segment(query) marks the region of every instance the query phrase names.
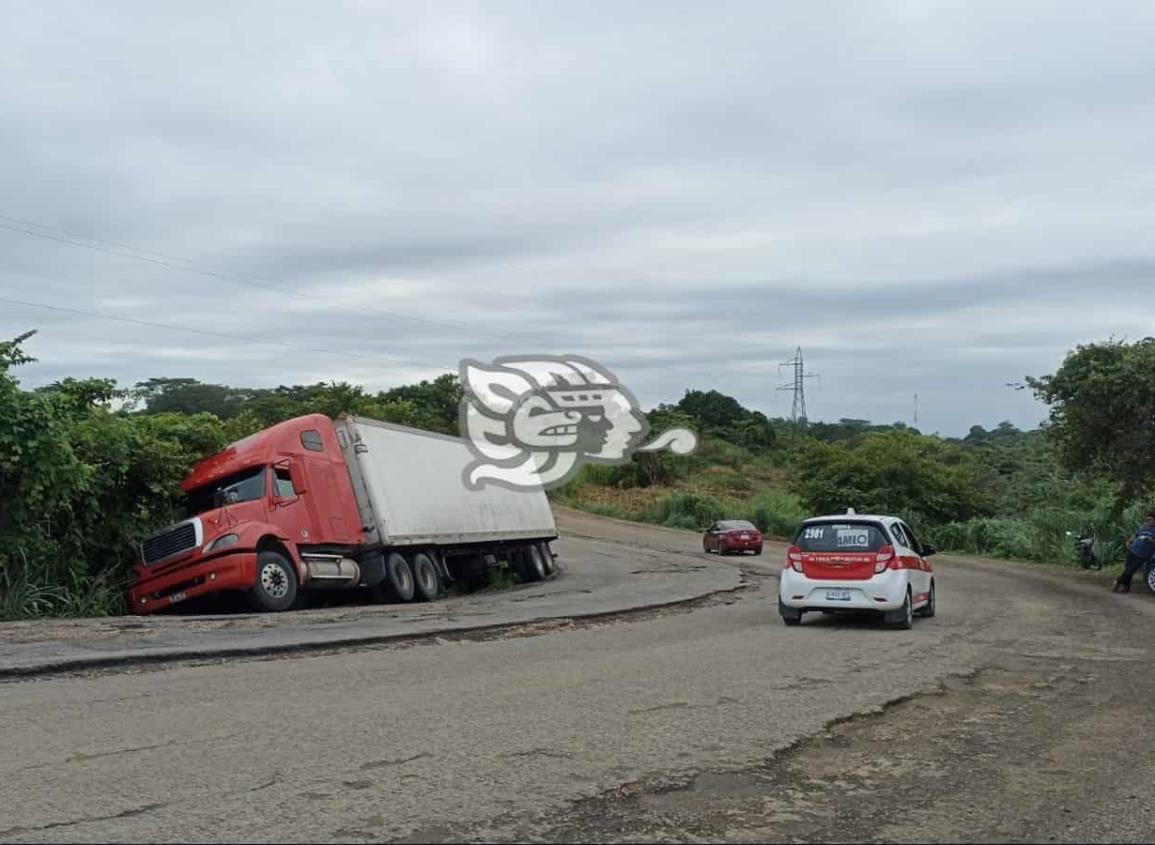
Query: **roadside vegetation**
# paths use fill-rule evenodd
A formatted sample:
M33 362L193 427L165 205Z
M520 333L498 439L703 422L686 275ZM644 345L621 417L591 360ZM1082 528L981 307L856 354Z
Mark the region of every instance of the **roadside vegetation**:
M747 518L770 536L791 537L805 516L846 509L899 513L940 549L978 555L1075 564L1069 531L1095 532L1106 561L1122 558L1122 543L1149 505L1155 470L1155 339L1132 344L1110 342L1077 348L1052 375L1025 384L1051 407L1050 421L1042 430L1023 432L1006 422L989 431L977 425L962 439L930 437L900 423L877 425L857 418L798 427L753 411L715 390L690 390L677 402L648 412L654 431L684 424L702 434L702 446L695 455L641 454L624 467L585 466L571 483L552 495L559 503L618 518L697 530L721 518ZM456 433L461 388L454 374L373 394L346 382L251 389L158 377L124 389L107 379L66 379L36 390L22 389L16 374L33 360L25 351L32 334L0 344L0 619L123 613L124 589L141 537L184 515L179 482L197 460L276 422L307 413L353 413L434 431Z
M124 612L124 589L142 537L184 515L180 482L195 462L264 427L302 414L350 412L436 431L455 432L460 390L454 375L375 394L345 383L246 390L183 379L154 379L123 390L111 381L67 379L36 390L23 390L16 377L17 368L34 362L24 350L31 334L0 344L0 619L100 615Z

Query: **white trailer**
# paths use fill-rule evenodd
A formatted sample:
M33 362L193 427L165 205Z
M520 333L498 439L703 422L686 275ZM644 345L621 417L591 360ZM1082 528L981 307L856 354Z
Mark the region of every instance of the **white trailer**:
M462 477L475 456L462 439L349 415L335 421L336 434L346 463L365 534L365 553L361 555L363 579L373 580L374 558L383 569L383 584L395 583L396 591L405 594L403 558L407 558L421 588L421 555L431 560L444 580L455 580L506 557L526 580L537 580L552 573L554 557L548 543L558 535L548 498L542 488L517 490L490 484L476 491L466 488Z
M543 489L516 490L490 484L477 491L465 488L462 474L475 457L461 439L348 415L335 423L364 526L373 530L366 542L384 546L404 546L471 543L520 539L554 539L557 535L553 514Z

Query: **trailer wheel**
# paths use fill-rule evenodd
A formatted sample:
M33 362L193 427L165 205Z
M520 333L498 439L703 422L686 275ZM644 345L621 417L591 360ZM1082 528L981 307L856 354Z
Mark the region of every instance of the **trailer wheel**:
M393 552L386 557L386 584L389 597L404 602L410 601L414 598L415 587L413 571L409 563L401 553Z
M277 612L289 609L298 597L298 581L294 565L279 552L270 550L261 552L258 557L256 576L256 583L248 592L249 603L258 611Z
M544 565L545 577L550 577L556 572L556 566L553 554L547 541L542 541L536 544L540 552Z
M413 578L415 585L415 597L423 601L432 601L438 599L441 593L441 580L436 567L429 555L423 552L419 552L414 556L412 564Z
M522 552L523 556L523 567L526 580L535 582L543 580L547 574L545 560L540 550L536 544L531 544Z

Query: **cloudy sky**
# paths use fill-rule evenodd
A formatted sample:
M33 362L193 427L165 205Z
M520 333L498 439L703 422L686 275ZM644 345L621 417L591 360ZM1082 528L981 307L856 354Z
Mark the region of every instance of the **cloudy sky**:
M818 379L807 384L811 417L911 421L917 392L921 429L959 435L975 423L1037 425L1045 409L1005 384L1052 371L1077 342L1155 335L1155 3L871 2L269 3L8 3L0 43L0 338L38 328L29 350L41 360L20 372L29 387L69 375L114 377L124 384L162 374L252 386L348 379L378 389L455 369L460 358L536 352L586 354L616 371L647 406L677 399L687 387L716 388L772 415L790 414L779 365L800 345Z

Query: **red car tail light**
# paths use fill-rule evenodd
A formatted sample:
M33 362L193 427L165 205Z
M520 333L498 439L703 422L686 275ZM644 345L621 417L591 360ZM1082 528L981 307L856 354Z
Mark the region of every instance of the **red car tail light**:
M889 569L893 569L897 568L897 559L894 546L887 545L880 548L876 554L876 558L874 566L874 574L880 574Z
M791 546L787 553L787 566L797 572L803 572L802 557L802 553L800 548L796 546Z

